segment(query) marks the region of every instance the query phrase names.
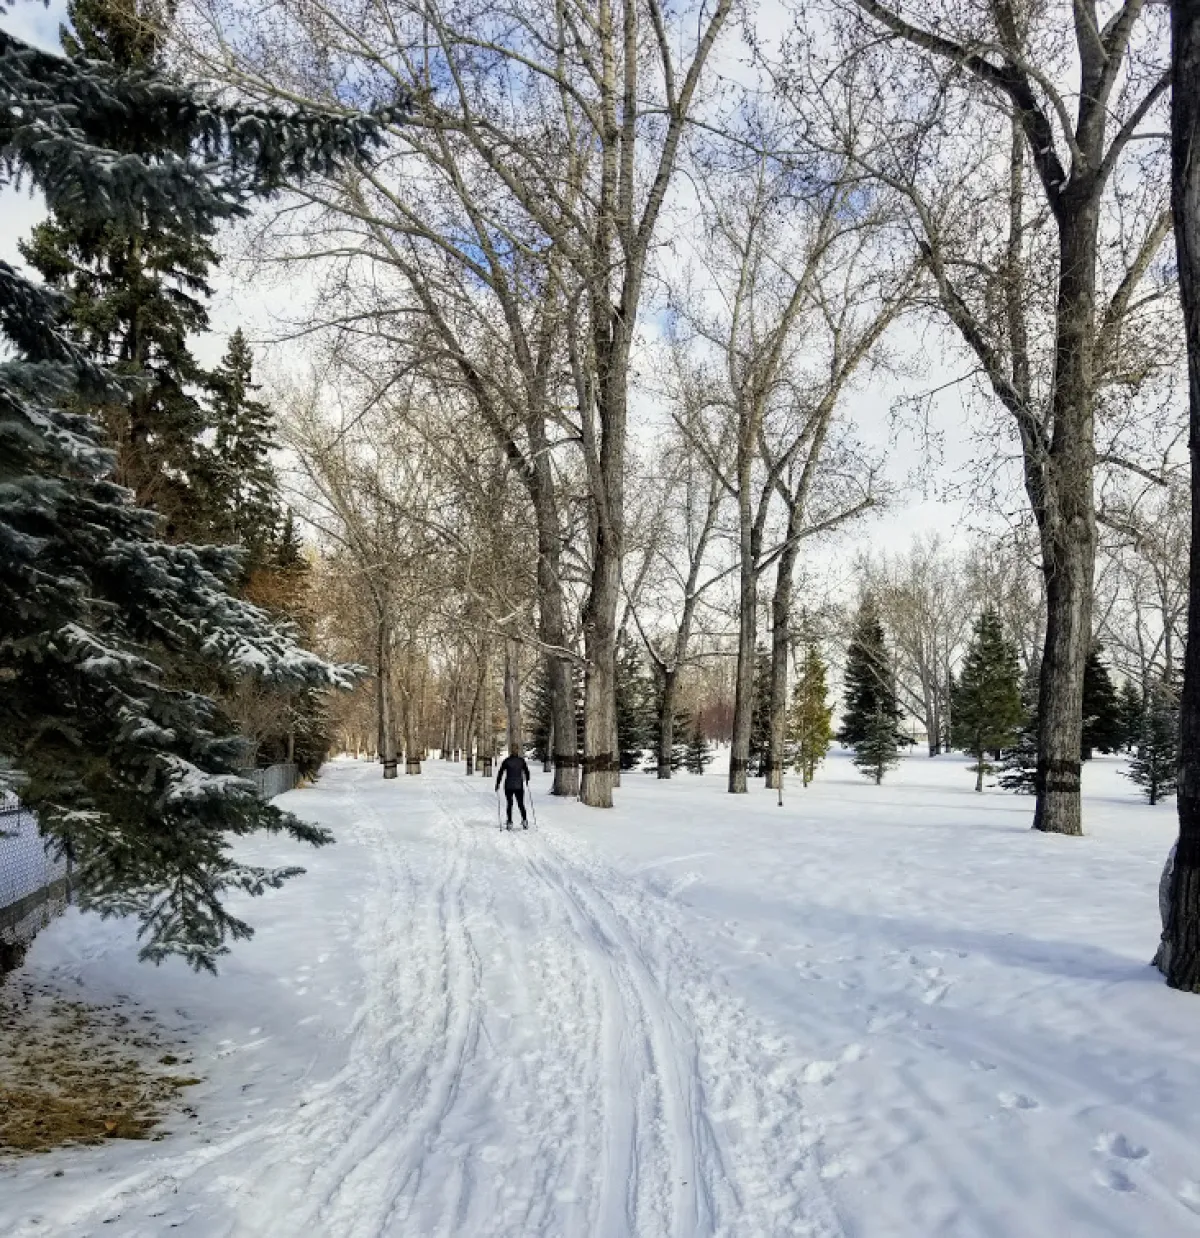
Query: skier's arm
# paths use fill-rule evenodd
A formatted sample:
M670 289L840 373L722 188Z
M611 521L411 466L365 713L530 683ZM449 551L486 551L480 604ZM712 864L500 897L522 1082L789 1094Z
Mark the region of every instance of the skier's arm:
M523 768L525 783L529 784L531 780L531 775L529 766L527 762L524 758L521 758L521 763Z
M498 792L500 788L501 780L503 776L506 762L501 762L498 768L495 785L495 790Z

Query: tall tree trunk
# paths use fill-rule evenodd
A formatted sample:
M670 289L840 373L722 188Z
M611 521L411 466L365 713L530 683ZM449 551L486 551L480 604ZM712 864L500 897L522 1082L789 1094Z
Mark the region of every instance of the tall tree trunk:
M757 600L757 578L752 553L747 550L743 555L739 579L739 632L734 694L733 736L731 746L728 786L729 793L747 793L747 775L752 726Z
M1172 195L1178 268L1188 354L1189 396L1189 447L1191 470L1191 541L1189 557L1188 627L1184 653L1184 680L1180 706L1180 745L1177 798L1179 833L1171 879L1167 920L1157 961L1171 988L1200 993L1200 13L1194 0L1172 0Z
M506 710L507 744L511 750L511 745L523 746L523 735L518 658L515 642L507 640L505 650L504 695Z
M485 648L482 656L481 673L481 701L479 731L479 762L481 776L490 777L493 771L494 745L495 743L494 722L492 711L489 657L489 651Z
M628 368L628 326L622 326L619 339L603 352L601 389L604 408L602 437L599 449L599 477L604 491L593 499L597 508L593 566L590 589L582 618L587 667L584 694L584 756L579 802L595 807L611 807L619 772L619 748L616 717L616 689L617 614L620 600L623 535L624 471Z
M1030 494L1038 521L1047 599L1047 623L1039 695L1039 748L1034 829L1077 836L1082 833L1080 778L1084 670L1091 642L1094 565L1097 539L1093 489L1095 454L1093 437L1095 284L1097 209L1085 203L1060 223L1060 276L1057 316L1053 433L1049 453Z
M660 780L672 778L671 767L675 741L674 734L675 711L678 685L678 669L674 666L661 668L662 686L659 706L657 760L657 776Z
M476 760L478 748L479 720L485 673L485 666L481 661L467 718L464 736L465 740L466 762L465 774L472 777L476 770Z
M421 738L421 717L417 700L410 695L405 711L405 741L406 775L419 775L421 771L421 763L423 756L423 748Z
M799 504L790 517L787 533L788 543L778 561L775 591L772 603L772 642L769 702L770 732L766 776L766 786L778 789L782 778L786 742L787 714L788 664L795 563L799 554L799 542L795 539L799 529Z
M592 589L585 611L583 626L587 659L584 692L584 751L580 801L593 807L610 807L619 769L615 700L616 617L619 598L620 557L610 547L602 548L598 542Z
M561 534L544 420L531 417L529 424L531 462L527 477L537 527L539 631L541 641L553 650L565 650L567 643L564 596L561 575ZM574 798L579 792L579 769L571 660L549 653L547 659L551 714L552 756L554 775L550 794Z
M921 687L927 727L927 743L929 757L940 755L942 739L942 725L937 677L936 658L934 667L928 666L922 657L921 673Z
M383 620L378 624L377 639L377 694L380 758L383 764L383 775L386 780L398 777L394 707L392 683L391 635L387 621Z
M543 757L543 773L550 773L554 768L553 754L555 742L555 731L552 715L547 737L547 741Z
M742 403L738 410L739 432L737 450L737 487L739 522L739 630L734 692L734 708L728 786L729 793L746 793L752 727L759 545L751 499L753 455L756 445L756 432L761 423L757 407ZM734 373L735 390L738 381Z

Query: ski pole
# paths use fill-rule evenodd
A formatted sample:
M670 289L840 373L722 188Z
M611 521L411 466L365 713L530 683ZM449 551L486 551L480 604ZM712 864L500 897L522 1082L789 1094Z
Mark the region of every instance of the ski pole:
M495 799L497 810L498 828L503 832L503 824L499 790L498 787L495 791Z
M533 828L536 830L538 826L531 785L527 785L527 789L529 798L529 805Z

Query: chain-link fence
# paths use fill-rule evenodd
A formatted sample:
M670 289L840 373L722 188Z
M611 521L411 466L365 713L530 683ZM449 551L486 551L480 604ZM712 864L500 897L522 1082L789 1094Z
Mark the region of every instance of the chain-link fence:
M51 855L38 831L36 817L13 795L0 795L0 976L21 962L26 947L39 930L68 905L70 894L69 862ZM259 769L245 769L239 772L254 783L259 797L265 801L296 787L299 780L296 764L282 763Z
M250 768L239 771L241 775L254 782L260 799L268 801L278 795L295 788L298 783L298 772L296 764L280 763L264 768Z
M36 819L14 795L0 796L0 975L21 961L25 948L40 929L65 908L69 900L70 878L68 861L51 855L38 831Z

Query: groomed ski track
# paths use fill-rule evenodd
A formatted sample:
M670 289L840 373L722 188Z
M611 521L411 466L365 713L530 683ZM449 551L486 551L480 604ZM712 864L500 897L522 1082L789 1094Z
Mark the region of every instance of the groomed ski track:
M25 967L31 978L66 997L152 1019L180 1044L180 1069L199 1078L157 1142L120 1141L0 1162L0 1234L7 1238L951 1238L1177 1238L1200 1233L1195 1000L1168 991L1145 961L1157 937L1156 887L1173 817L1135 803L1116 763L1090 762L1089 837L1071 841L1032 835L1022 797L974 794L965 760L908 760L878 789L834 753L818 782L777 809L773 794L727 797L719 773L664 783L632 773L612 813L544 796L548 777L534 773L539 830L500 832L491 781L432 759L422 775L385 782L371 762L331 761L315 786L283 796L283 805L334 830L337 845L316 852L280 838L254 837L239 849L249 863L306 865L307 875L237 907L257 928L211 978L137 963L133 926L70 912L38 936Z
M538 830L500 832L488 782L450 776L433 761L426 780L400 805L375 770L337 766L326 777L352 797L355 826L379 859L363 920L367 983L348 1060L338 1075L270 1132L258 1181L274 1185L244 1217L245 1232L278 1232L341 1235L603 1235L836 1234L840 1232L809 1165L799 1082L762 1069L770 1038L714 987L709 970L662 907L589 856L587 846L547 821L555 811L545 804ZM428 817L423 839L399 838L389 818L400 810Z

